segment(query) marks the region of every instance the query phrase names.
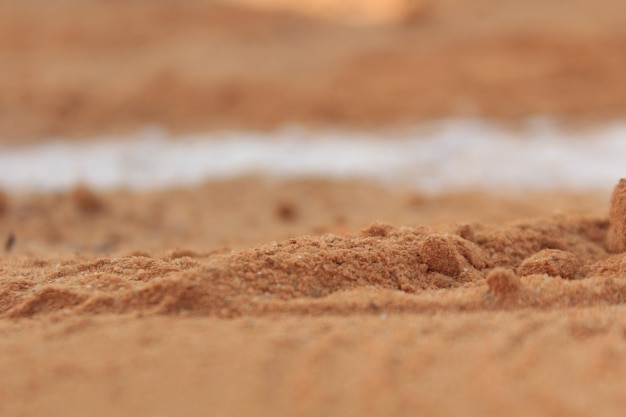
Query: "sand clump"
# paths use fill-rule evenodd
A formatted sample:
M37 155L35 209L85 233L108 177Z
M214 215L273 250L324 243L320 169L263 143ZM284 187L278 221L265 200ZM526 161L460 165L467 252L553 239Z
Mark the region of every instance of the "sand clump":
M421 242L419 249L420 256L429 269L450 276L457 277L463 272L468 271L469 267L480 268L485 268L485 262L479 248L472 243L456 235L430 235Z
M1 189L0 190L0 216L4 215L7 212L9 208L9 199L6 193Z
M555 277L559 277L567 279L574 279L580 267L578 256L571 252L554 249L545 249L524 260L517 270L517 275L524 276L535 274L544 274Z
M609 251L617 253L626 251L626 179L620 179L619 183L615 186L611 199L610 212L610 221L611 225L607 239L607 247Z
M16 240L14 233L10 232L7 237L4 244L4 251L8 253L9 252L12 250L15 244Z
M299 212L298 207L294 204L290 202L279 202L277 205L275 210L276 216L279 219L286 222L292 222L296 220L298 216Z
M486 279L490 294L497 298L510 298L517 295L522 290L522 285L518 276L514 272L509 269L498 267L489 272Z
M91 214L99 212L105 208L105 204L90 188L85 185L78 185L73 189L71 193L71 197L76 208L81 212L87 214Z
M392 225L385 223L380 222L376 222L361 230L361 235L368 237L385 237L389 235L395 229Z
M519 306L532 306L541 308L579 303L590 305L603 302L618 303L626 293L626 283L605 281L621 273L622 260L608 255L602 244L609 224L577 217L557 217L501 227L485 227L474 231L477 244L455 234L436 232L427 227L397 227L376 223L357 235L339 235L303 236L239 251L215 251L203 253L181 250L158 255L147 252L117 257L67 259L61 263L45 258L8 259L4 261L5 278L0 287L0 314L9 317L23 317L67 311L83 314L140 312L144 314L187 314L225 317L252 316L288 311L301 314L316 314L323 311L345 314L369 311L371 302L390 311L423 311L461 308L471 310L497 308L483 297L487 291L501 299L520 286L518 278L510 271L517 270L519 276L529 275L523 286L535 295L521 299ZM576 286L567 285L568 280L543 281L545 274L569 278L578 277L575 271L584 271ZM547 249L545 245L560 245L562 250ZM545 234L560 231L549 240L545 240ZM500 245L504 235L508 245ZM577 258L581 267L573 268Z

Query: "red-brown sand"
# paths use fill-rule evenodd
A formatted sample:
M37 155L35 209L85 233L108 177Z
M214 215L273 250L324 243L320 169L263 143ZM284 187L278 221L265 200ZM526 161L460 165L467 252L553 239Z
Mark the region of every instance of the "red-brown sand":
M616 230L622 230L623 214L614 207L624 191L618 188L609 211L608 196L563 194L498 197L476 193L431 197L354 182L298 181L279 183L248 178L204 185L196 189L145 193L96 193L84 187L59 195L7 195L0 225L7 243L0 261L0 411L2 415L282 415L525 415L586 414L620 415L626 402L622 389L626 370L625 254L614 251Z
M417 19L401 20L374 26L345 26L335 19L325 20L297 10L319 9L318 1L293 1L287 10L246 8L247 1L186 0L184 5L172 0L149 1L59 0L54 2L3 0L0 4L0 141L13 142L58 135L75 137L132 132L154 122L174 132L223 128L270 129L292 122L313 127L335 125L365 128L404 124L451 116L485 117L516 122L530 116L550 116L576 124L626 117L626 12L623 0L583 0L572 6L559 1L438 0L430 2Z
M271 180L250 177L210 182L193 188L142 192L120 191L97 192L81 185L63 194L0 193L0 416L460 416L622 416L626 407L626 183L621 179L612 196L600 192L488 193L473 191L427 196L413 191L355 181ZM131 132L151 122L184 133L215 128L268 129L288 123L368 129L459 115L481 116L514 122L539 114L566 120L572 124L611 120L626 115L626 3L618 0L548 1L430 1L425 8L355 26L349 17L318 7L321 0L253 8L254 0L220 3L209 1L0 1L0 140L3 144L43 139L51 134L85 139L102 134Z

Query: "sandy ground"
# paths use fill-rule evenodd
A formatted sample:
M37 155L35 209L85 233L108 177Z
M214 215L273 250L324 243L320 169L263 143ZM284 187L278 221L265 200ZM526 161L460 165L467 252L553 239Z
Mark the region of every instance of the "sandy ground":
M94 191L81 185L68 192L42 194L0 193L0 416L136 415L327 416L427 415L490 416L622 415L626 402L626 310L626 182L621 181L612 197L605 192L482 192L477 190L429 196L401 187L385 187L362 181L265 179L251 176L207 183L184 189L148 191ZM150 1L114 2L63 0L55 3L6 0L0 3L0 142L13 145L57 135L85 140L94 135L129 132L155 122L172 131L190 132L216 128L269 129L288 123L366 129L467 114L516 122L537 113L576 124L623 118L626 109L624 3L615 0L583 1L573 8L558 1L439 1L382 10L366 9L358 16L307 2L301 7L244 0L234 3Z
M16 237L10 255L44 255L48 253L104 255L143 251L159 254L172 249L190 249L204 251L246 248L303 235L321 235L327 233L342 235L357 233L376 221L399 226L443 226L478 223L493 224L525 219L567 214L607 217L609 196L604 192L543 192L515 194L484 192L461 192L432 196L410 190L396 189L359 181L305 180L287 181L246 177L237 179L210 182L195 188L134 193L129 191L94 192L81 186L67 193L8 195L0 199L0 239L6 240L11 233Z
M0 410L3 415L260 415L525 415L588 414L620 415L626 400L623 394L626 340L623 300L626 295L624 254L620 254L621 221L608 222L609 197L600 193L496 195L475 192L434 197L357 182L303 180L283 182L245 178L174 191L96 193L83 187L52 195L4 195L0 225L6 250L0 257L0 371ZM624 195L611 213L614 219L624 219Z

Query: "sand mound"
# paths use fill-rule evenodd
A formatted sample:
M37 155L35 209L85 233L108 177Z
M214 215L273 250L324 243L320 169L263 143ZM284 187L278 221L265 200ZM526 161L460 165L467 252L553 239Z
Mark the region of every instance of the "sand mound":
M615 188L611 200L610 219L611 217L611 226L607 243L608 249L613 252L622 252L626 251L626 179L621 179L617 186Z
M190 251L174 252L161 257L135 256L63 260L28 258L20 260L9 258L3 262L5 278L0 285L0 311L4 317L22 317L60 312L81 314L108 313L175 314L213 315L231 317L290 311L303 314L337 313L346 314L384 309L389 311L474 310L531 306L541 308L557 305L591 305L622 302L626 293L626 283L619 280L623 265L618 256L608 254L603 245L610 225L605 220L562 216L530 222L520 222L498 227L460 227L457 233L440 233L428 228L397 228L377 223L357 235L340 235L305 236L241 251L207 254ZM519 287L514 302L502 303L488 295L510 293L512 287ZM502 269L519 271L520 279Z
M559 215L548 218L515 222L503 225L469 224L432 227L396 227L379 221L352 235L346 230L339 234L305 235L244 250L212 249L207 251L175 250L162 255L144 251L97 258L89 253L61 258L5 255L2 265L4 279L0 285L0 313L7 318L59 313L86 314L106 313L183 314L231 317L288 312L299 314L350 314L383 310L405 312L589 305L623 302L626 284L619 279L624 272L624 256L608 253L623 220L620 195L622 180L613 195L610 219ZM105 203L103 198L82 186L68 194L70 208L83 222L116 210L116 199ZM299 210L281 197L272 210L275 221L292 225L299 217Z

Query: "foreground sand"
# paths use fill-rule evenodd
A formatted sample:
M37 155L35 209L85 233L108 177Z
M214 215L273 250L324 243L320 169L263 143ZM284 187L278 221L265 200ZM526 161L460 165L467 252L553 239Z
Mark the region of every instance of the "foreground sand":
M487 312L431 312L420 315L372 313L364 315L302 317L280 316L226 320L198 317L156 316L139 318L135 315L71 317L1 323L0 365L3 375L0 385L3 415L94 416L127 415L168 415L341 416L429 415L488 416L622 415L626 400L622 391L626 369L626 312L623 305L541 311L525 310Z
M613 210L613 227L608 217L608 197L601 194L494 196L476 193L432 197L355 182L296 181L283 183L247 178L169 192L96 194L84 188L53 196L5 196L5 209L0 218L3 233L16 238L1 258L0 307L0 410L3 415L320 415L457 415L480 416L519 415L621 415L626 399L622 390L626 373L626 340L624 254L608 252L619 239L623 205Z

